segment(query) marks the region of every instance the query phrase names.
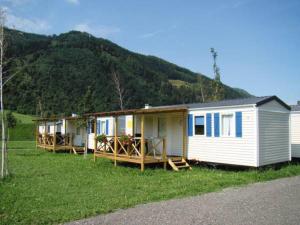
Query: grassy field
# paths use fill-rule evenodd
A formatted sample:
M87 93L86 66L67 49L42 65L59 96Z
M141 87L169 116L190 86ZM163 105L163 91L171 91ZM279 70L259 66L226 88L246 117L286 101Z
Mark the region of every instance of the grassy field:
M13 141L30 141L34 140L35 125L33 121L34 117L30 115L18 114L20 113L13 112L13 114L15 117L17 121L17 126L13 129L11 129L9 133L10 135L10 140Z
M236 171L232 170L212 169L195 165L192 171L173 172L169 170L165 171L159 167L155 169L147 167L144 173L140 172L139 168L128 165L122 165L115 168L110 160L100 159L94 163L90 154L86 160L81 156L59 153L54 154L40 149L36 150L33 142L24 142L20 141L10 143L9 161L12 176L0 183L0 224L54 224L110 212L119 208L124 208L143 203L187 196L197 195L203 193L221 190L226 187L243 185L255 182L264 181L282 177L300 175L300 163L290 163L276 169L271 168L258 170L253 169Z

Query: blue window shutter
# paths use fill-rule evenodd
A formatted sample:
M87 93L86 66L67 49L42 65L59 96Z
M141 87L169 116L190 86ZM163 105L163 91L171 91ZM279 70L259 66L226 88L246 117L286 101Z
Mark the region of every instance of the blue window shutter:
M219 137L220 135L220 114L218 113L214 113L214 135L215 137Z
M109 135L109 120L107 118L106 123L106 135Z
M212 135L212 117L211 113L207 113L206 116L206 135L207 137L211 137Z
M193 136L193 115L192 114L188 114L188 136Z
M235 113L236 121L236 137L242 137L242 112L237 112Z

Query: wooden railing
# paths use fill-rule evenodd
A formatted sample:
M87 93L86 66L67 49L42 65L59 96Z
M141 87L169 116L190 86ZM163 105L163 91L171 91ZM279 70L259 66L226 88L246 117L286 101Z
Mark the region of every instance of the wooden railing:
M55 145L63 145L67 146L72 144L72 136L69 134L66 135L56 134L56 140L54 140L54 134L39 134L38 137L38 144L43 145L54 145L55 142Z
M124 142L122 142L120 137L118 136L116 140L117 140L117 145L115 145L115 136L107 136L107 140L103 142L97 142L97 148L95 152L97 154L111 154L111 155L115 154L115 151L117 156L130 157L143 157L141 151L141 138L137 137L131 139L131 140ZM166 157L166 146L165 139L163 138L146 138L145 141L145 153L144 157L150 157L159 158L161 159ZM115 146L118 147L115 149Z

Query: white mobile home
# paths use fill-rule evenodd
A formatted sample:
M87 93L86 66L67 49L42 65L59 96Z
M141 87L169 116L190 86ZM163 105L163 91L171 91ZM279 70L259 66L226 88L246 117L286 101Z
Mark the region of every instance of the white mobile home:
M292 157L299 158L300 158L300 102L298 102L298 105L295 105L291 106L291 145Z
M270 96L266 97L257 97L242 99L228 100L217 102L154 107L149 107L143 109L119 111L115 112L97 113L93 114L97 120L97 127L100 120L106 121L110 121L109 135L115 136L114 140L108 144L111 150L107 151L107 146L96 150L96 157L104 157L112 159L116 161L128 161L137 163L141 163L142 170L144 163L165 162L172 157L207 162L257 167L291 160L290 123L290 107L276 96ZM131 143L136 150L135 155L130 155L131 150L128 150L131 146L125 148L119 141L120 133L120 123L123 130L131 130L134 143L142 137L143 142L146 146L142 155L140 150ZM128 128L126 122L122 122L121 117L125 118L130 115L133 120ZM160 148L156 144L160 140L164 141ZM145 160L145 156L152 155L151 159L146 157L149 161ZM153 145L157 155L153 156ZM117 132L114 132L114 126L117 126ZM97 149L101 146L97 144ZM118 154L123 150L123 154ZM164 159L163 151L166 155Z
M188 104L189 118L187 158L191 160L193 159L201 161L257 167L270 164L287 161L291 160L289 133L290 135L289 124L290 107L278 98L274 96L269 97L262 97L232 100L202 104Z
M79 126L78 122L80 118L72 116L74 117L56 118L44 118L36 120L37 125L36 138L37 146L50 150L54 151L61 150L74 150L72 149L81 150L85 147L85 145L87 138L86 126Z

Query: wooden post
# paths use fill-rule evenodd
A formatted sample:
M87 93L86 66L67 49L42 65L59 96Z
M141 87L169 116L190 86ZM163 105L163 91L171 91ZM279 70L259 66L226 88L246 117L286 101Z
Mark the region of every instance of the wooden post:
M144 114L142 114L141 121L141 169L142 173L144 171L144 167L145 153L145 144L144 129Z
M54 132L53 137L53 151L55 154L56 142L56 123L54 120L53 124L54 122L54 127L53 130L54 128L53 134Z
M96 160L96 156L97 146L97 116L95 116L94 121L94 162Z
M44 141L43 139L44 143L44 148L46 151L46 140L47 130L46 126L47 124L45 120L44 125Z
M135 115L132 115L132 136L135 137Z
M39 140L39 121L36 121L36 150L38 148Z
M117 115L114 119L114 164L116 167L117 163L117 156L118 140L118 136L117 138L118 132L117 133L118 125L118 118Z
M65 118L64 121L64 145L66 145L67 135L67 126L66 123L67 125L67 121Z
M167 161L166 146L166 140L167 139L163 138L163 157L164 163L163 167L164 165L164 170L166 170L167 166Z
M183 127L182 133L183 131L182 136L183 134L182 139L182 156L185 160L186 158L186 144L187 146L186 140L187 132L186 128L187 118L187 113L185 112L183 112L182 123L183 123L182 127Z

